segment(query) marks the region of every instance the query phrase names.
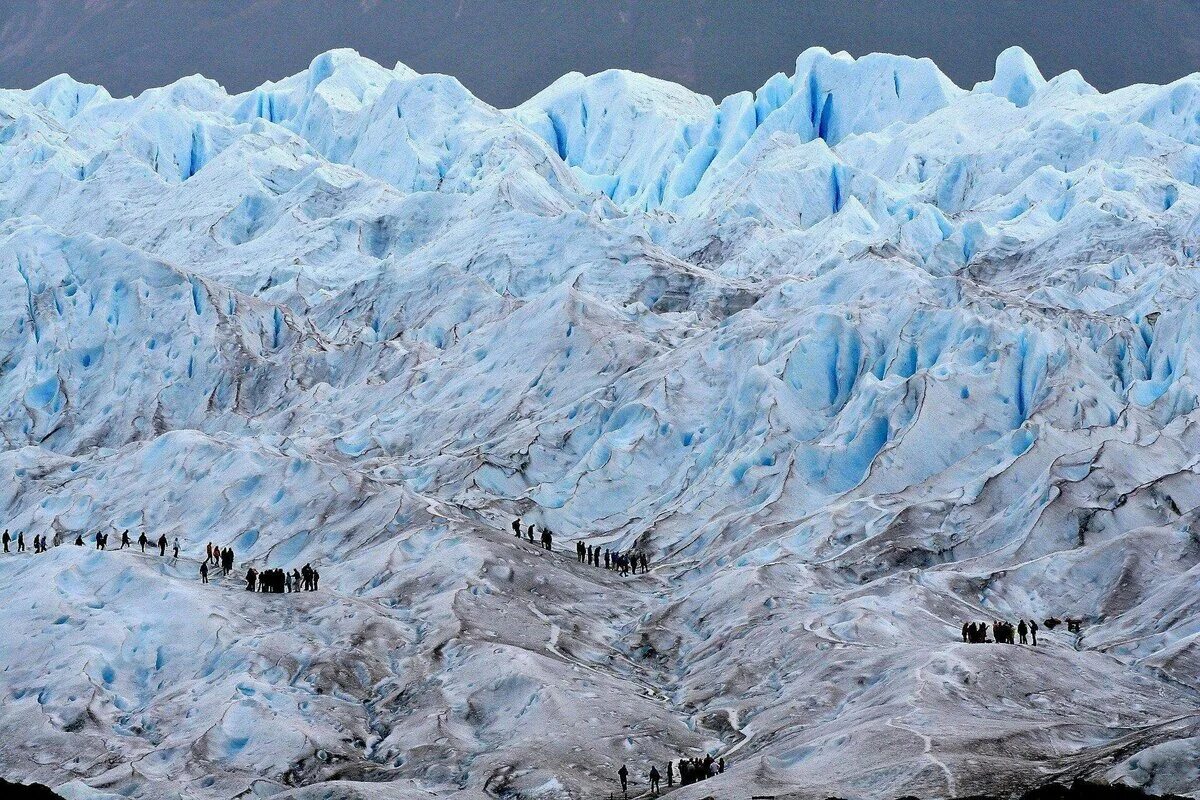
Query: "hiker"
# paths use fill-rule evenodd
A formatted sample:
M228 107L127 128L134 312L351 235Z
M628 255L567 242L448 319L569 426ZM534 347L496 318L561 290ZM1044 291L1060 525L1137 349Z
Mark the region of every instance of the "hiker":
M208 565L208 561L206 560L201 563L199 570L201 578L203 584L207 584L209 582L208 579L209 574Z
M313 590L315 591L319 589L319 583L320 575L319 571L314 569L313 572Z
M723 757L721 757L718 762L718 774L723 774L725 767L725 763Z
M138 542L142 553L145 553L146 546L148 539L144 531L140 534Z
M1017 632L1020 638L1020 644L1028 644L1028 628L1024 619L1021 619L1017 627Z
M158 542L160 553L160 557L165 556L166 550L168 543L165 533L160 535Z
M212 560L212 544L211 542L206 545L206 556L205 561L207 562Z
M541 538L542 543L544 548L548 551L552 551L552 534L550 530L544 527Z
M641 565L642 573L645 574L648 572L648 559L644 553L639 555Z
M621 783L623 793L627 798L628 778L628 772L627 767L623 764L618 773Z
M293 569L292 573L293 585L293 591L298 592L301 590L301 577L300 573L297 569Z
M19 531L17 537L17 553L24 552L26 548L23 536L23 531Z
M605 549L603 554L604 566L606 570L610 569L610 553L608 549Z
M583 563L585 558L586 548L582 540L578 541L577 542L576 548L577 552L577 558L580 563Z
M521 523L519 518L512 521L511 527L514 531L516 537L520 539L521 533Z
M1037 633L1039 628L1035 620L1031 619L1029 624L1030 626L1030 632L1032 640L1032 646L1037 647Z
M173 559L176 560L178 559L180 547L178 538L176 536L173 543Z
M9 550L9 545L11 538L8 530L5 529L2 536L3 548L3 552L8 554Z
M528 541L532 543L534 540L534 524L529 524L527 531Z
M105 550L105 537L98 531L95 536L96 546L96 550Z
M652 793L657 794L659 793L660 779L660 775L655 765L652 765L649 773L650 789Z
M75 545L80 547L84 546L83 536L81 531L77 535L75 542Z
M247 576L247 583L246 590L252 592L256 590L257 573L255 569L252 567L248 569Z
M233 570L234 564L234 553L231 547L226 547L221 554L221 558L226 575Z
M963 623L961 633L962 631L962 641L967 644L968 641L969 627L969 623Z
M128 529L123 531L121 539L121 543L118 549L121 550L125 549L130 546L130 541L128 533Z
M672 760L668 760L667 765L667 776L666 774L668 788L674 786L673 764Z

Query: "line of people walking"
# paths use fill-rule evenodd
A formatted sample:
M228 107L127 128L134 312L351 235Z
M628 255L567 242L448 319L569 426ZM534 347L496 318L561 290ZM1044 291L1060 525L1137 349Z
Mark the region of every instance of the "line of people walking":
M548 528L543 525L539 540L542 547L548 551L552 551L553 541L553 532ZM517 538L522 538L522 523L520 519L514 519L511 525ZM535 525L529 524L526 533L529 543L535 543Z
M3 553L10 553L10 544L16 547L16 552L21 553L27 550L23 531L18 531L15 540L10 534L8 529L4 529L2 537ZM42 553L47 551L49 546L44 535L35 535L32 541L34 553Z
M585 545L581 540L577 545L577 554L580 562L599 567L603 563L603 568L614 571L623 576L638 574L639 570L644 574L648 572L649 561L645 554L632 551L624 553L603 549L598 546Z
M632 551L624 553L588 544L579 539L576 544L578 562L598 567L602 564L605 569L615 571L624 576L638 573L639 569L643 573L648 572L649 562L645 554ZM535 543L535 524L524 525L520 518L512 520L511 527L516 538L527 538L530 543ZM553 532L543 525L540 537L541 545L548 551L552 551Z
M169 542L165 534L161 534L157 541L152 541L143 530L139 535L138 544L142 553L146 552L147 544L153 549L157 545L160 557L165 557ZM107 550L109 533L97 531L94 536L95 550ZM128 528L122 532L118 550L132 547ZM83 532L78 532L74 544L78 546L84 546ZM179 552L179 543L177 537L174 542L173 557L177 559Z
M724 773L725 768L724 758L714 759L710 754L702 758L680 758L678 765L679 785L684 786ZM652 794L656 795L660 793L662 776L655 765L652 765L647 775L649 787ZM627 798L630 773L627 766L623 763L617 773L623 793ZM675 766L673 761L668 761L666 767L666 781L668 788L675 784Z
M994 643L1016 644L1015 637L1019 637L1019 643L1023 645L1030 644L1030 636L1032 636L1032 646L1037 646L1037 634L1039 627L1035 620L1026 621L1022 618L1016 625L1004 620L995 620L991 625L993 639L988 639L988 624L983 622L972 622L964 623L962 627L962 642L967 643Z
M278 593L319 590L320 572L307 563L302 568L289 571L279 569L257 570L250 568L247 574L247 591ZM206 545L206 555L199 567L200 582L207 584L214 569L220 569L223 575L228 576L233 570L235 558L232 547L222 547L211 542ZM154 542L143 530L136 541L142 554L157 547L160 557L165 557L169 542L164 533ZM23 531L19 531L14 539L6 528L0 538L4 553L10 553L10 546L15 546L17 553L25 552L26 546ZM94 536L95 549L103 551L108 549L110 533L97 531ZM34 553L46 552L49 547L46 536L35 535L32 541ZM129 529L122 530L118 550L133 549ZM180 552L180 543L177 537L173 541L172 557L177 560ZM84 532L77 532L74 545L81 547L85 546Z

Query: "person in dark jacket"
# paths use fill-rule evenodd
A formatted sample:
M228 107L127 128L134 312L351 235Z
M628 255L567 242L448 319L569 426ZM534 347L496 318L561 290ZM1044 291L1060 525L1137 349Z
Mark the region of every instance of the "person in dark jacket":
M624 763L618 771L618 775L621 783L623 793L627 798L628 788L628 771Z
M655 765L652 765L649 773L650 791L657 795L660 790L660 775Z
M199 570L202 582L202 583L206 584L210 581L208 579L209 574L208 565L208 561L206 560L201 563Z

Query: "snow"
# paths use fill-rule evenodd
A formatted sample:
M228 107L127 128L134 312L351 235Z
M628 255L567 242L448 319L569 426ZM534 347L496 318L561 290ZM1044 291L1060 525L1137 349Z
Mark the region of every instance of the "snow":
M999 56L994 78L964 91L923 58L805 51L793 72L717 102L674 84L622 71L566 76L514 110L488 107L453 78L379 66L349 50L330 51L300 73L235 97L199 75L125 99L60 76L30 91L0 90L0 500L8 529L52 538L50 553L1 556L0 770L84 798L605 796L624 762L640 795L651 763L712 752L730 765L715 781L678 790L680 800L752 794L939 797L1019 789L1055 776L1083 776L1196 796L1198 638L1200 386L1197 381L1200 75L1100 95L1075 72L1049 79L1016 47ZM206 542L235 547L238 569L319 564L321 592L248 595L239 575L197 581ZM1039 649L960 644L963 620L1081 618L1081 633L1043 629ZM648 553L653 572L626 579L574 562L575 539ZM98 529L180 538L181 559L92 549ZM553 556L510 536L513 516L557 532Z

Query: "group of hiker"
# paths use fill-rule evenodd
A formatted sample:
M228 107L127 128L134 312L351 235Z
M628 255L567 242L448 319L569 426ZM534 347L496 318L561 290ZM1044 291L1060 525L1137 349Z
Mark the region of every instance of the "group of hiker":
M39 553L46 552L48 548L45 536L35 535L32 540L34 553ZM16 552L20 553L26 551L26 546L23 531L18 531L17 535L15 539ZM10 543L15 542L6 528L2 534L3 552L10 553Z
M234 552L232 548L228 546L223 548L210 542L206 546L206 560L202 562L201 569L202 577L206 577L208 563L211 563L221 568L224 575L228 575L232 571L234 563Z
M307 563L302 568L289 571L278 568L267 569L259 571L252 567L248 569L246 590L267 593L287 593L303 591L316 591L319 587L320 572Z
M991 624L993 639L988 639L988 624L983 622L972 622L964 623L962 627L962 642L967 643L994 643L1015 644L1015 636L1019 637L1019 644L1030 644L1029 636L1032 636L1032 645L1037 647L1037 634L1039 627L1035 620L1026 621L1022 618L1016 626L1006 620L996 620Z
M624 576L637 573L640 567L642 573L648 572L648 560L645 554L631 551L627 553L621 553L586 544L581 540L576 544L577 555L579 562L598 567L603 563L603 568L615 571Z
M160 557L165 557L169 542L164 533L155 541L150 539L145 532L141 532L137 541L142 553L146 552L147 546L158 548ZM107 550L109 533L97 531L94 536L94 545L96 550ZM118 550L132 547L129 530L125 529L122 533ZM83 532L77 532L73 545L81 547L85 545ZM179 552L179 540L175 538L173 548L173 558L178 558ZM44 552L45 537L42 537Z
M723 773L725 768L724 758L714 759L710 754L703 758L690 758L680 759L678 765L678 777L680 785L684 786ZM661 788L661 775L656 766L652 765L647 776L651 793L658 794ZM628 795L629 773L627 766L623 764L617 773L620 781L623 794ZM668 761L666 767L666 783L669 788L675 784L675 767L673 761Z
M553 534L549 528L543 526L540 537L541 546L548 551L552 551L553 538ZM511 526L517 538L522 538L522 524L520 519L514 519ZM535 542L535 525L529 524L526 532L529 542Z
M602 564L605 569L613 570L624 576L638 573L639 567L642 573L648 572L648 559L645 554L633 552L623 553L587 544L582 540L575 542L578 562L598 567ZM524 535L531 543L535 542L535 527L532 523L525 527L520 519L514 519L511 524L515 537L522 538L524 529ZM552 550L553 534L549 528L543 526L540 537L541 544L548 551Z
M269 569L260 571L250 568L247 574L247 591L278 593L318 590L320 573L309 564L305 564L300 570ZM224 575L230 575L234 565L234 552L231 546L221 547L210 542L206 547L206 558L200 563L199 572L202 583L207 584L211 573L210 565L221 570ZM8 553L15 542L16 553L26 552L26 544L23 531L18 531L15 539L6 528L0 538L4 553ZM168 538L163 534L154 542L142 531L136 541L142 553L146 552L147 546L158 548L160 556L165 556L168 545ZM32 541L34 553L46 552L49 547L46 536L35 535ZM96 532L94 539L96 550L106 550L110 533ZM118 550L132 547L129 529L122 531ZM173 544L173 558L178 559L180 548L179 538L175 538ZM85 545L83 532L77 532L74 544L81 547Z

